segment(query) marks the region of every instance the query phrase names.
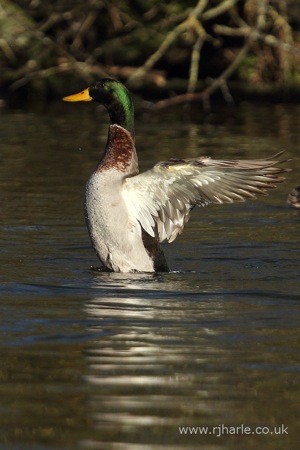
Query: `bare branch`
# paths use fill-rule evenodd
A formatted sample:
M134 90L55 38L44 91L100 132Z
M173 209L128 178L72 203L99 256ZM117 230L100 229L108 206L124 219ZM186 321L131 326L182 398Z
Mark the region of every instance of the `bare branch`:
M205 34L202 36L198 36L198 37L193 47L191 58L190 72L188 85L187 92L192 93L195 91L198 78L199 68L200 57L201 49L205 40Z
M211 84L205 89L201 92L197 93L188 93L179 95L172 98L160 101L156 103L156 107L160 109L176 104L180 104L191 101L197 101L201 100L206 101L215 91L221 87L237 68L240 64L248 52L251 47L252 43L252 36L250 36L242 48L233 61L219 77L213 80Z
M185 31L189 26L195 27L195 23L201 15L209 0L199 0L197 6L191 11L186 19L178 25L171 31L167 35L163 41L160 46L148 59L133 75L129 78L128 83L133 83L137 79L143 77L145 73L153 67L160 58L164 55L171 45L175 42L179 35Z
M211 20L211 19L220 15L227 11L235 5L240 0L225 0L217 6L203 13L202 18L203 21Z
M300 49L288 43L284 42L277 38L273 35L267 34L254 30L250 27L246 26L238 28L233 28L223 25L215 25L213 28L215 33L230 36L237 36L249 37L251 33L254 40L259 40L270 46L279 48L287 52L293 53L300 56Z

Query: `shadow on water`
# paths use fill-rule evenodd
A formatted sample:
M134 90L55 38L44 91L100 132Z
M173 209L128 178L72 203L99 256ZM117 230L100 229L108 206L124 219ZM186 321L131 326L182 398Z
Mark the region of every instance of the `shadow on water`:
M225 152L232 157L263 156L287 148L288 156L294 156L294 170L288 182L265 199L255 202L196 211L182 236L165 250L173 272L166 274L117 274L92 272L89 267L97 263L89 244L82 218L82 188L97 156L95 151L85 151L85 146L98 147L96 127L89 112L54 114L47 116L17 112L4 115L1 129L3 165L0 169L1 192L3 197L0 260L1 264L0 307L1 315L0 422L1 448L17 450L72 449L155 450L166 448L177 450L203 448L212 450L298 448L299 416L299 303L300 299L299 266L299 216L285 206L285 201L290 188L297 184L299 160L295 150L299 137L299 107L292 105L293 112L280 105L274 109L271 123L267 116L268 106L256 107L255 114L250 105L241 105L237 117L214 116L209 124L188 123L178 121L178 126L169 128L169 118L152 118L139 124L142 134L150 136L146 143L139 137L141 167L148 167L158 160L152 149L160 142L159 160L175 156L193 156L202 147L201 153L221 157ZM75 138L69 123L84 132ZM250 428L250 433L242 432L241 426ZM40 140L42 134L45 144L42 150Z

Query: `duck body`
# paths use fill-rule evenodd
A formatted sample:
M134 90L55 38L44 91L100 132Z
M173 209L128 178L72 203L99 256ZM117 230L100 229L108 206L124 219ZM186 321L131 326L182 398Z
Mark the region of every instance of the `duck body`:
M282 173L288 170L278 166L279 161L274 157L257 160L215 160L205 157L200 157L193 159L174 159L157 163L154 167L141 174L138 170L138 161L134 142L133 105L128 91L120 82L110 79L103 79L81 92L64 98L65 101L97 101L105 106L110 116L110 123L105 151L86 185L85 194L85 219L92 244L102 264L101 270L117 272L157 272L170 271L160 244L165 240L172 242L182 231L185 224L189 219L191 210L196 206L205 206L211 203L221 204L255 198L284 180Z
M92 244L104 268L116 272L134 272L138 271L149 272L167 270L167 265L158 241L143 233L139 222L129 217L129 212L123 194L123 186L125 178L137 175L138 167L136 152L133 140L129 132L118 125L110 125L107 147L103 158L86 184L85 197L85 217L87 226ZM117 151L119 147L123 148L121 153ZM154 242L149 244L149 239Z

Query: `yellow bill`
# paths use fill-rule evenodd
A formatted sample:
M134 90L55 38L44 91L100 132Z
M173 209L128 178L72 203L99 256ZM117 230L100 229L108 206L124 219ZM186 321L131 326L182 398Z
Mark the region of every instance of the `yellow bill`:
M71 102L84 101L92 101L93 99L89 94L89 90L88 88L76 94L71 95L69 96L63 97L63 101Z

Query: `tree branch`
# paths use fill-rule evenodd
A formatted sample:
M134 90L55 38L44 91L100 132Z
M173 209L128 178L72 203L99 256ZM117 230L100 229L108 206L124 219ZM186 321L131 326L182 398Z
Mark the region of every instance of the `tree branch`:
M213 29L215 33L235 37L248 37L252 34L253 39L262 41L266 44L270 46L279 48L287 52L293 53L300 56L300 49L288 43L284 42L277 38L273 35L269 34L265 34L257 30L253 29L249 26L245 26L238 28L233 28L223 25L214 25Z
M196 28L195 22L197 22L203 11L207 5L209 0L199 0L197 6L189 13L187 18L182 22L176 26L173 30L169 32L159 47L146 61L143 65L134 72L128 80L128 83L131 84L135 83L137 79L142 78L148 70L150 70L166 52L169 48L176 40L180 34L190 27ZM195 31L198 32L198 30Z
M162 100L156 103L156 108L161 109L172 105L181 104L187 102L200 100L205 101L219 88L223 86L226 81L238 67L248 52L251 47L253 40L251 35L249 37L244 45L233 61L218 78L214 79L210 85L201 92L197 93L187 93L179 95L169 99Z

